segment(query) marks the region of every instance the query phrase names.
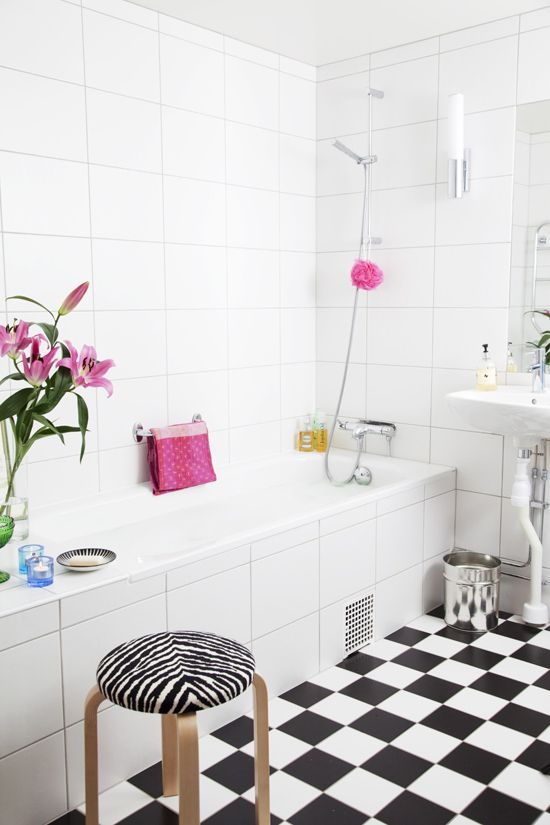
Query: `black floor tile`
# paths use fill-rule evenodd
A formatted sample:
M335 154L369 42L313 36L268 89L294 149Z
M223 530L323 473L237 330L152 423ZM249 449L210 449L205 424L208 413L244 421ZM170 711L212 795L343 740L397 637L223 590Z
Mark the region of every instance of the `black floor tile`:
M444 767L488 785L509 763L507 759L463 742L439 762Z
M305 742L313 746L317 745L323 740L341 728L341 725L327 718L310 711L304 711L304 712L289 720L279 727L280 730Z
M476 647L467 646L450 658L455 661L488 671L505 658L505 657L499 654Z
M179 815L170 810L160 803L155 801L119 821L118 825L178 825L179 821Z
M162 763L159 762L134 776L128 780L129 782L154 798L157 798L163 795L162 772Z
M254 735L253 726L253 720L247 716L242 716L237 719L227 724L213 733L214 736L237 748L241 748L253 740Z
M453 627L445 626L434 635L466 644L470 644L478 638L480 634L459 630Z
M281 696L282 699L289 701L302 707L307 708L330 695L331 691L323 687L310 682L305 682L300 685L288 691Z
M350 727L386 742L390 742L414 724L410 721L403 718L376 708L374 708L363 716L353 722Z
M443 661L443 658L431 653L411 648L398 656L392 661L397 664L425 673L431 670Z
M340 691L342 694L369 704L375 706L399 691L398 689L369 678L361 678L347 686Z
M518 659L542 667L546 669L550 669L550 650L533 644L526 644L512 654L512 658Z
M447 825L456 814L432 802L407 791L405 791L377 814L376 818L387 825Z
M534 684L538 687L548 690L550 690L550 670L538 679Z
M519 681L491 673L487 673L469 686L472 688L492 695L510 701L522 691L525 690L525 684Z
M475 730L483 724L484 720L454 708L446 706L442 706L421 721L423 725L459 739L465 739Z
M550 724L550 716L538 712L521 706L516 704L510 703L500 710L491 720L491 721L505 726L535 737L540 735Z
M537 740L530 745L515 761L539 771L550 764L550 744L539 740Z
M517 622L505 621L492 631L491 632L497 635L501 635L521 641L527 642L531 641L534 636L538 635L541 631L540 629L528 626Z
M360 652L351 655L338 665L339 667L364 676L367 673L384 664L384 660Z
M85 816L78 811L74 810L70 812L65 814L50 824L51 825L85 825Z
M362 768L400 786L406 788L421 775L432 766L432 763L415 755L406 752L389 744L388 746L363 763Z
M407 691L441 703L445 702L458 692L463 686L426 674L405 688Z
M344 804L337 800L326 795L320 795L304 808L289 818L291 825L362 825L369 819L364 814ZM231 825L231 823L221 823L220 821L219 825Z
M354 769L353 765L336 757L314 748L285 767L283 771L306 783L323 791Z
M463 812L463 816L467 817L482 825L532 825L540 815L541 811L490 788L486 788Z
M238 794L242 794L249 789L254 786L254 761L253 757L240 751L237 751L204 771L205 775Z
M443 604L441 604L430 611L429 611L428 615L435 616L436 618L440 618L443 619L445 614L445 609Z
M201 825L255 825L255 806L244 799L240 798L235 800L229 805L225 807L204 821ZM283 821L272 813L271 818L271 825L278 825Z
M401 644L411 646L411 647L429 636L429 633L408 627L403 627L386 638L389 640Z

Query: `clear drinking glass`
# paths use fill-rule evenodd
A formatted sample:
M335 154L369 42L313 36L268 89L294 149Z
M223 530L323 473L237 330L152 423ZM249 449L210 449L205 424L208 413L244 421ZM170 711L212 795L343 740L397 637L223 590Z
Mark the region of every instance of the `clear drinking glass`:
M12 517L14 521L14 526L13 539L18 541L26 539L29 534L29 506L28 498L23 496L13 496L8 499L5 511L5 514Z

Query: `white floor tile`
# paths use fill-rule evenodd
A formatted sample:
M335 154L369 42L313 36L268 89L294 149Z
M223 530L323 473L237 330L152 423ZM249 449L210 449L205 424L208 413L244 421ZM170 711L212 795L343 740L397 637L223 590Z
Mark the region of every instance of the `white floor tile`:
M395 658L409 649L407 646L386 639L382 639L371 644L362 651L370 655L388 661Z
M440 636L430 635L414 646L416 649L437 655L446 658L452 657L466 647L466 643L462 643Z
M269 704L269 723L271 727L279 727L287 721L302 713L304 709L300 706L299 706L278 697L271 700Z
M513 704L517 704L543 714L550 714L550 698L549 691L532 685L530 686L513 698ZM550 786L550 778L548 782Z
M418 671L389 662L385 662L384 664L369 672L368 677L384 683L401 689L406 687L419 678Z
M360 768L356 768L330 787L326 792L330 796L335 798L347 805L369 815L374 815L385 807L403 791L401 787L378 776Z
M238 798L236 794L227 788L211 779L201 774L199 791L200 795L200 816L202 821L211 816ZM179 812L179 796L173 796L171 797L162 797L157 800L167 808L177 813ZM103 825L103 819L101 819L101 825Z
M529 644L544 648L550 650L550 631L545 631L540 633L533 637Z
M508 704L507 700L489 694L484 692L469 688L463 688L445 703L448 706L487 720L491 718L500 710Z
M135 786L127 782L123 782L100 794L99 801L99 812L101 825L114 825L151 802L151 797ZM80 812L85 813L85 804L77 808Z
M540 772L521 764L515 762L508 765L489 785L503 793L518 799L527 804L543 809L550 806L550 778Z
M445 757L448 753L459 745L459 740L451 736L424 726L420 724L410 728L394 740L391 745L433 762L439 761Z
M485 789L485 785L472 779L438 765L434 765L409 786L409 791L430 800L438 805L456 812L460 812Z
M480 677L484 675L485 671L453 660L447 660L438 665L430 671L430 675L465 686L471 684Z
M412 693L407 691L399 691L388 698L378 705L379 709L405 718L415 722L419 722L440 707L439 703L429 699Z
M333 691L338 691L359 679L358 674L339 667L333 667L310 678L309 681Z
M533 737L528 736L525 734L492 722L487 721L466 738L465 742L480 748L504 757L508 759L515 759L534 741Z
M348 725L366 713L368 709L362 701L338 693L334 693L309 708L310 711L314 712L333 720L343 725Z
M283 819L287 819L307 805L318 796L318 790L307 784L283 772L277 772L270 777L270 797L271 813ZM243 795L250 801L254 801L254 788Z
M200 738L199 751L200 769L203 771L232 754L237 750L232 746L217 737L210 735L206 735Z
M508 637L487 632L471 643L471 647L476 647L503 655L509 656L525 644L524 642Z
M446 626L443 620L434 616L428 615L423 615L406 625L409 627L422 631L430 633L435 633L442 629Z
M537 665L517 659L511 658L505 658L492 668L490 672L512 679L522 682L528 685L533 683L546 674L546 669Z
M387 743L348 727L344 727L327 738L318 745L318 749L323 751L357 766L362 764L384 748L385 748ZM370 707L366 705L367 710Z
M278 770L281 769L310 750L311 746L304 742L279 730L271 730L269 736L269 759L270 765ZM240 750L254 757L254 742L250 742Z

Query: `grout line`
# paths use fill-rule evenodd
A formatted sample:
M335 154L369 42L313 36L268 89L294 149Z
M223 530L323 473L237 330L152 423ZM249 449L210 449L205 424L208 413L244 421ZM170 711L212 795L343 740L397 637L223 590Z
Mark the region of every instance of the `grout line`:
M169 369L169 333L167 295L168 291L168 281L166 259L166 212L164 154L164 128L162 106L162 66L160 36L160 23L157 37L159 84L159 99L160 107L158 112L160 132L161 189L162 209L162 259L163 281L164 327L165 373L165 388L166 396L165 421L170 424L170 392Z

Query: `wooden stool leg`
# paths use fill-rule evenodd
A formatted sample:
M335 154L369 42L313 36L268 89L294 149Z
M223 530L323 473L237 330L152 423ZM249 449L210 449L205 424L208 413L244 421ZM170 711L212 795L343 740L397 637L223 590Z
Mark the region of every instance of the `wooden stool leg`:
M255 784L256 825L270 825L269 773L269 737L268 714L268 693L266 683L257 672L253 677L254 699Z
M175 796L178 792L178 760L177 762L178 753L177 719L175 715L171 714L166 714L162 716L162 764L163 796Z
M88 693L85 703L84 728L85 752L85 819L86 825L98 825L99 819L98 758L97 711L104 698L96 685Z
M199 765L199 754L197 720L194 711L176 716L178 749L179 804L179 825L200 825Z

